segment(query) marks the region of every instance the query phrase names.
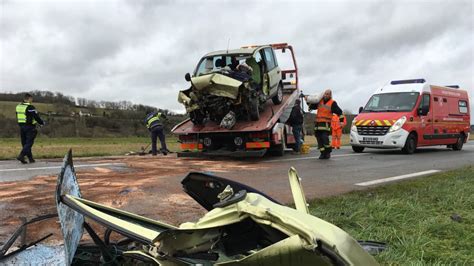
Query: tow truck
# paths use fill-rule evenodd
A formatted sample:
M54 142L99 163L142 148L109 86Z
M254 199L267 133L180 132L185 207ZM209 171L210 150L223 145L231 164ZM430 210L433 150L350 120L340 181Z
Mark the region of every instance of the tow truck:
M178 157L214 157L218 156L241 157L260 157L264 155L268 152L278 156L282 156L287 148L292 148L295 143L295 139L292 133L291 127L285 124L289 116L297 98L300 97L298 82L298 70L293 47L286 43L277 43L277 44L245 46L238 50L240 54L247 52L251 54L258 50L259 46L271 47L274 54L275 59L273 63L276 67L280 67L281 78L279 84L282 88L282 100L280 104L276 105L271 101L267 101L264 105L257 121L247 120L238 120L231 129L222 128L217 122L210 120L202 124L193 123L189 118L180 123L173 128L171 132L178 136L181 150L178 154ZM284 58L288 66L284 69L278 65L277 57L289 52Z

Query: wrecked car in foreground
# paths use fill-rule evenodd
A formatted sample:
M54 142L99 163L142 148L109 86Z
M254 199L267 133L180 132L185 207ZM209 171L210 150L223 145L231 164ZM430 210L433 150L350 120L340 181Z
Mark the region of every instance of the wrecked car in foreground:
M105 206L82 198L74 170L71 151L65 158L56 190L58 214L65 243L66 263L78 264L90 262L101 263L129 264L142 262L159 265L231 265L235 264L254 265L378 265L373 257L355 240L341 229L321 219L310 215L299 178L292 167L289 172L290 185L295 203L295 209L280 204L275 200L261 192L242 184L212 175L196 172L189 173L182 181L184 191L209 212L195 222L186 222L177 227L117 209ZM78 245L84 230L88 232L95 244L90 246ZM102 240L90 225L91 220L107 228ZM113 242L110 237L112 232L122 235L123 239Z

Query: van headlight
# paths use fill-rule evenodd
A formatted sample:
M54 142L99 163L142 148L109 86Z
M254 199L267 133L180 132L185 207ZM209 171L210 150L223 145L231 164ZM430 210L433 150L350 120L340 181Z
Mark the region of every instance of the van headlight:
M399 119L390 127L389 132L394 132L400 130L406 121L406 117L404 116Z
M357 122L354 120L352 121L351 130L353 132L357 132L357 128L355 124Z

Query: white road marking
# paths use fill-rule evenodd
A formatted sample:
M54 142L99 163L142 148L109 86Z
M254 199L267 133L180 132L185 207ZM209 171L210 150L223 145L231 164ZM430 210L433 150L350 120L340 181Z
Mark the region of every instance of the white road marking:
M22 171L35 170L57 169L59 169L63 166L61 165L59 166L49 166L45 167L19 168L4 169L0 169L0 172ZM126 165L123 163L101 163L97 164L92 164L78 165L74 165L74 168L95 167L104 166L121 166Z
M281 159L262 161L265 162L275 162L292 161L298 161L303 160L316 159L320 157L318 156L312 156L310 157L303 157L295 158ZM331 155L331 158L343 157L354 156L367 155L370 153L355 153L353 154L345 154L335 155Z
M441 172L441 170L429 170L425 171L419 172L409 174L391 177L379 179L374 180L365 182L357 183L354 185L361 186L368 186L383 183L388 182L405 179L415 177L431 174Z

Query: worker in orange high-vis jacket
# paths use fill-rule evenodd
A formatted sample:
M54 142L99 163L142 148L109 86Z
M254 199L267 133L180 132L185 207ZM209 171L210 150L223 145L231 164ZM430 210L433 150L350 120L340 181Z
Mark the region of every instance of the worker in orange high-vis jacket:
M332 141L332 148L335 149L340 149L341 144L342 130L346 124L346 118L344 114L340 116L336 115L338 114L333 114L332 121L331 121Z
M318 147L321 153L318 159L329 159L332 148L329 141L329 137L331 130L331 122L333 114L342 115L342 111L337 104L332 98L332 91L329 89L327 89L322 96L317 96L313 95L305 96L305 99L311 109L317 109L314 129L316 138L318 143Z

